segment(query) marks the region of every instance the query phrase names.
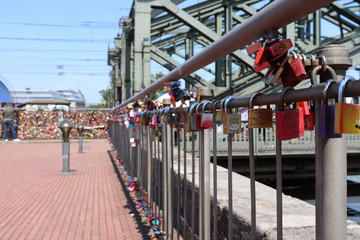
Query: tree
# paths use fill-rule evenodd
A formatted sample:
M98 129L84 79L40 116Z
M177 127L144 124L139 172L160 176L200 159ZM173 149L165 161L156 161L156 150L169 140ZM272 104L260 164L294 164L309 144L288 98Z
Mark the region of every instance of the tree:
M150 94L151 99L157 99L159 95L163 93L163 88L162 88L158 90L157 91ZM164 76L166 75L161 72L158 73L157 72L155 76L152 75L154 74L150 74L157 80L158 80ZM153 79L152 81L151 79L151 84L154 83Z
M100 96L101 95L105 102L105 107L107 108L112 107L113 103L112 105L113 99L113 93L111 88L106 88L108 89L104 89L100 91L99 92Z

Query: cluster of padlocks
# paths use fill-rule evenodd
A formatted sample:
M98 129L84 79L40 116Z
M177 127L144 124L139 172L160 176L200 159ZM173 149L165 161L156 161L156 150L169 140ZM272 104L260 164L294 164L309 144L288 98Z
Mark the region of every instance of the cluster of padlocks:
M359 120L359 107L356 100L351 104L344 101L343 93L347 82L355 79L347 75L341 82L339 89L339 97L335 104L329 105L327 92L331 84L335 83L337 78L334 70L326 64L326 57L298 54L291 49L293 45L290 39L281 40L276 39L271 41L266 40L262 43L259 42L248 47L246 51L250 54L256 54L253 69L257 72L268 69L264 79L267 84L272 85L282 83L283 87L281 94L282 101L273 117L273 110L269 105L264 108L260 107L254 107L254 98L262 93L256 93L251 96L248 106L248 128L271 128L275 119L278 126L277 131L277 137L280 141L304 136L304 130L314 130L315 122L315 110L313 101L304 101L295 103L284 103L284 95L305 79L310 79L311 85L318 84L316 78L318 74L329 72L332 78L324 84L322 105L320 109L320 133L321 138L340 137L342 133L355 134L360 133ZM144 104L142 108L132 108L128 116L120 118L120 124L131 122L136 122L140 125L149 125L153 128L166 123L178 128L185 127L187 132L196 131L213 127L213 118L222 122L224 134L236 134L241 132L241 115L237 109L229 109L229 103L236 98L231 96L222 101L213 102L209 101L200 103L194 101L187 109L187 114L175 114L175 109L152 105L150 109ZM176 102L192 99L190 94L180 88L180 82L172 82L167 90L170 94L171 103L174 107ZM218 109L219 102L222 108Z
M128 116L131 117L140 125L149 125L153 128L163 124L168 124L180 129L185 126L187 132L198 131L208 128L213 128L214 119L222 122L224 134L236 134L242 131L241 113L236 109L229 109L229 103L237 98L230 96L222 101L213 102L209 101L201 103L195 102L187 108L187 114L175 114L175 108L169 108L153 109L153 111L143 111L136 112L132 109L133 113ZM320 108L320 134L321 138L340 137L342 133L353 134L360 134L359 121L359 113L360 108L355 98L354 104L344 102L343 92L348 81L355 80L350 76L346 76L341 81L339 87L338 99L334 105L328 105L328 96L327 92L329 88L336 80L330 79L324 84L323 95L323 102ZM315 111L313 102L304 101L296 103L290 103L284 104L283 99L287 92L294 89L288 85L281 92L281 96L282 102L279 106L275 114L275 119L278 126L277 131L277 137L280 141L299 137L304 135L304 130L314 130L315 122ZM259 92L254 94L250 97L248 112L248 128L273 128L273 110L269 105L264 108L254 108L254 99L260 95L264 95L264 93ZM213 107L220 103L221 107L220 109L207 110L208 105ZM127 121L128 117L120 117L120 125Z
M151 226L153 230L152 237L154 239L161 239L163 235L162 230L161 232L162 220L163 217L161 209L159 212L159 215L156 215L155 211L151 211L151 208L148 202L147 194L140 190L142 187L137 178L130 175L128 172L124 163L114 147L109 136L108 135L108 139L112 148L112 155L121 172L123 179L127 184L128 191L129 191L134 202L136 203L135 208L139 213L141 217L141 222L143 223L148 222Z
M179 129L184 128L186 133L197 132L207 129L218 129L217 125L222 125L222 133L227 134L239 134L247 128L274 128L278 140L288 140L303 136L306 131L311 131L315 129L315 111L317 111L320 138L338 138L345 134L360 134L360 105L355 97L351 103L346 102L344 95L350 81L356 81L352 76L346 76L337 84L337 77L334 70L327 65L325 57L321 56L305 55L298 54L290 50L292 44L290 40L282 40L278 39L259 44L250 47L249 54L258 53L255 59L254 70L261 71L269 68L263 80L269 85L282 84L283 88L276 98L278 98L276 109L271 107L274 102L263 100L268 98L264 92L257 92L248 97L239 99L231 95L222 100L212 101L202 101L194 91L181 90L179 82L171 82L165 92L169 92L170 101L165 104L147 98L129 105L127 108L119 109L113 113L112 120L119 122L120 126L131 128L138 126L148 126L154 141L166 128L160 127L166 125ZM116 153L117 158L128 184L128 188L137 203L136 207L142 215L142 221L151 223L154 230L153 238L161 238L165 233L161 227L162 221L166 222L166 216L163 221L161 210L157 216L149 206L146 191L141 191L141 185L137 179L129 176L125 167ZM287 95L294 91L294 86L309 78L311 85L319 85L314 88L322 91L322 101L311 101L309 97L303 97L309 101L290 102L285 100ZM326 73L332 77L320 86L316 79L317 75ZM334 97L334 83L338 88L338 98L330 101L328 92L330 88ZM243 124L241 108L247 108L247 125ZM130 147L136 147L136 137L130 138ZM253 136L253 131L249 131L249 144ZM166 144L162 137L156 139ZM182 103L179 107L175 107L178 101ZM276 94L270 94L269 98ZM183 131L177 131L179 135ZM259 102L264 104L255 104Z

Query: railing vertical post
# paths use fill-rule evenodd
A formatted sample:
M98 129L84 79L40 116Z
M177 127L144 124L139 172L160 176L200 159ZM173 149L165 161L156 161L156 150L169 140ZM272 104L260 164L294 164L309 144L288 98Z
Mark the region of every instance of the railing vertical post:
M167 225L168 227L168 222L167 195L168 197L167 188L167 158L167 150L166 146L167 142L167 129L165 124L161 124L161 135L162 155L162 168L163 188L163 233L164 231L167 235L168 234L168 230Z
M214 213L213 218L214 216L213 223L213 228L214 226L213 235L214 233L213 238L215 240L218 238L218 230L217 226L218 220L218 216L217 197L217 128L216 119L215 114L216 116L216 110L214 110L213 127L212 134L213 132L213 187L214 191L213 196L213 209Z
M203 139L204 141L203 146L204 144L203 166L204 170L203 171L204 175L203 176L204 187L203 191L204 193L203 195L204 199L203 204L204 214L203 216L204 231L203 235L205 240L210 238L210 185L210 129L205 129L203 132Z
M251 205L251 238L252 240L256 239L256 202L255 181L255 167L254 146L254 137L253 130L252 128L248 128L249 134L249 156L250 176L250 185Z
M150 132L150 127L148 126L146 126L147 136L147 183L148 203L150 206L150 211L152 211L152 184L153 186L152 181L152 152Z
M177 164L178 170L177 174L178 178L177 185L177 192L176 196L177 204L177 220L176 224L177 232L177 239L179 239L180 235L180 211L181 193L181 168L180 161L181 157L180 152L181 151L180 144L180 134L181 130L180 125L180 120L177 121L178 125L179 125L176 131L177 131L177 136L176 140L177 148ZM178 114L177 119L179 119L180 115L179 116Z
M130 158L129 159L130 163L130 167L129 171L134 178L135 175L135 170L136 152L136 147L133 147L131 142L130 141L133 140L134 140L134 136L135 128L133 127L134 128L129 128L128 133L129 133L129 154Z
M346 138L327 138L322 140L323 159L323 235L324 239L346 239L347 233L347 161ZM352 65L352 60L348 56L348 51L344 46L338 45L329 45L321 48L320 49L317 54L325 56L329 64L335 71L338 77L338 79L343 77L346 74L346 70ZM329 75L320 77L320 81L324 82L329 79Z
M199 187L199 234L199 238L200 240L204 240L204 226L205 224L204 219L204 215L205 211L204 206L205 202L204 197L204 189L205 185L204 180L204 146L204 130L201 130L199 135Z
M140 127L137 123L137 131L138 131L136 136L136 140L137 156L136 160L137 164L136 177L137 175L138 181L140 181L142 184L141 172L141 168L142 150L142 136L141 125Z
M185 130L186 122L186 115L184 118L183 138L183 144L184 166L184 170L183 189L183 195L184 193L183 200L183 206L184 214L183 212L184 217L183 236L184 239L187 239L187 169L186 146L186 128Z
M228 239L233 239L233 217L232 210L233 206L232 199L232 157L232 134L228 134L227 138L228 142L228 212Z
M316 239L323 240L323 184L323 162L322 147L322 143L320 139L320 129L319 131L320 123L320 102L321 101L317 100L314 102L315 106L315 182L316 186L315 190L316 198L315 197L316 203Z
M276 206L277 212L277 238L278 240L282 240L283 238L283 221L282 214L283 216L282 193L282 141L278 139L277 134L276 135L276 186L276 202L277 208ZM275 129L277 132L277 128L281 126L276 125L276 129Z
M167 157L168 163L168 208L169 215L168 213L169 231L169 235L170 239L173 239L173 207L174 209L173 196L174 183L173 174L173 162L174 158L173 151L173 129L168 123L167 126L167 143L168 153Z
M206 239L206 240L210 239L210 129L205 129L200 131L199 145L200 149L200 165L199 172L200 182L199 180L200 186L200 215L199 219L200 223L199 234L201 240ZM199 95L199 100L204 101L208 100L213 97L213 93L211 89L207 87L201 87L198 89Z
M193 132L191 132L191 136L192 160L192 185L191 189L192 193L191 204L191 222L192 238L190 239L194 240L195 238L195 139L195 133Z
M158 130L157 143L157 161L156 159L157 164L156 168L157 168L157 185L158 189L157 196L158 203L157 201L158 209L157 215L159 219L159 225L160 223L160 210L162 207L161 187L162 183L161 184L162 175L160 159L160 144L159 137L160 139L159 131L160 127L158 126L156 126L157 130ZM163 224L162 225L163 227Z

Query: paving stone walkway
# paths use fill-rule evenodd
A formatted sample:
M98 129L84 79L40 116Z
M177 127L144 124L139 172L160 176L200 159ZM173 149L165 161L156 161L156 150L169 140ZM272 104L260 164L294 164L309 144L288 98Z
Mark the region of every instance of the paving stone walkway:
M23 142L18 143L10 142L0 144L0 239L113 239L149 239L148 235L142 226L136 218L136 212L124 193L108 154L109 144L105 141L84 142L84 154L77 153L78 147L76 142L71 142L70 153L70 169L75 170L73 175L58 175L62 168L61 142L43 142L39 143Z

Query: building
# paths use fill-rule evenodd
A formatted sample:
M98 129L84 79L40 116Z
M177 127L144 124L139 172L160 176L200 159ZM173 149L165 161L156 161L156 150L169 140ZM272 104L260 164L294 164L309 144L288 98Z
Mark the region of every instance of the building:
M8 103L14 103L14 102L11 96L10 92L5 84L6 83L3 83L0 79L0 108L5 106Z
M63 89L59 89L55 91L44 89L33 89L28 88L24 89L15 89L9 91L11 96L13 100L17 105L21 105L27 102L37 100L52 100L65 101L70 103L70 108L81 108L85 107L85 99L83 95L80 91L76 92L73 90L65 88Z
M58 89L57 92L59 92L64 98L63 100L70 102L70 107L75 108L84 108L85 106L85 100L84 96L79 89L76 93L74 90L73 90L66 88L62 88L64 89Z

